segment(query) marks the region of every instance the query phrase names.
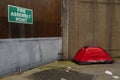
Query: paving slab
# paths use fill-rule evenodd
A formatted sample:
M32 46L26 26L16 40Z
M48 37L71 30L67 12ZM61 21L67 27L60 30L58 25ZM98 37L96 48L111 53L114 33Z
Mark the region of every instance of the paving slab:
M83 65L78 65L70 61L56 61L52 63L42 66L36 68L28 71L15 73L11 75L2 77L1 76L0 80L120 80L120 63L118 59L117 61L116 61L112 64L99 64ZM110 74L111 73L113 74Z

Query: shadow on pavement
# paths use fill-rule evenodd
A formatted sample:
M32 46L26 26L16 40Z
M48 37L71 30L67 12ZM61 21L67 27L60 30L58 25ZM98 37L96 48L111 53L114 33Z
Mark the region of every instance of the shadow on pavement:
M73 71L69 70L71 71L67 72L66 71L65 69L49 69L51 70L46 70L41 72L35 73L27 77L30 79L35 80L93 80L94 76L92 75L80 73Z

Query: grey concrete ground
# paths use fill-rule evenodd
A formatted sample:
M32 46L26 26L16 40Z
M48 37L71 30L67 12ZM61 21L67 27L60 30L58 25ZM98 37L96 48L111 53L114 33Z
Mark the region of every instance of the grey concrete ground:
M41 66L37 68L27 71L13 74L13 75L6 76L0 79L1 80L120 80L120 59L114 60L116 61L112 64L100 64L84 65L78 65L70 61L56 61L52 63L47 65Z

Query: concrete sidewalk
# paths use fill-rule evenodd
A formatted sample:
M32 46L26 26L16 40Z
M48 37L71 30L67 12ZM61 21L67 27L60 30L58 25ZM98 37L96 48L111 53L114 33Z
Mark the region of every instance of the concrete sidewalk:
M17 73L16 73L12 75L1 78L0 80L120 80L120 59L118 59L112 64L99 64L83 65L78 65L70 61L56 61L50 64L42 66L39 67L28 71Z

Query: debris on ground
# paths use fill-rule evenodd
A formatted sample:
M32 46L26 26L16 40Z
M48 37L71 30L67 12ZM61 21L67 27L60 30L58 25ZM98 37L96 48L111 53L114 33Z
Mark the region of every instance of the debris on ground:
M69 72L72 68L71 67L67 67L66 70L66 72Z
M66 80L68 79L62 78L60 79L62 80Z
M107 70L107 71L104 72L109 75L113 78L115 79L119 79L119 77L118 76L114 76L112 72Z
M119 77L117 76L111 76L115 79L119 79Z
M112 72L107 70L107 71L104 72L109 75L113 75Z

